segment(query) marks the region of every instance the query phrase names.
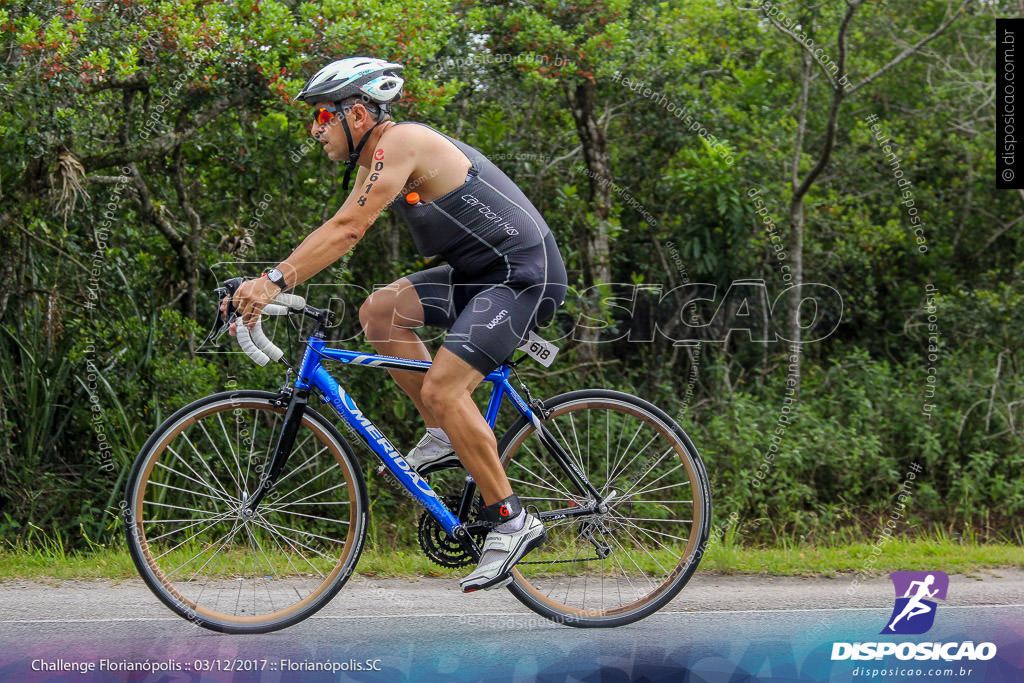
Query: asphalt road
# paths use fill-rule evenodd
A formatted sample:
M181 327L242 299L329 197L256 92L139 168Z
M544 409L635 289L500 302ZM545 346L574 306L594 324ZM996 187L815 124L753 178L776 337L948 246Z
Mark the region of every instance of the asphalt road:
M892 608L893 588L885 576L853 586L850 579L805 579L758 576L726 577L699 573L667 608L643 621L617 629L581 630L556 625L529 611L504 590L463 596L454 579L386 580L356 576L324 610L304 622L275 633L256 636L227 636L201 629L173 615L139 582L66 582L58 586L15 582L0 584L0 681L152 681L519 680L858 681L856 667L907 667L907 661L831 661L832 643L893 639L877 636ZM874 680L917 680L920 675L936 674L930 680L1024 681L1024 570L1008 568L969 577L951 575L948 599L938 607L935 626L928 634L911 640L994 642L999 656L987 662L909 662L913 667Z

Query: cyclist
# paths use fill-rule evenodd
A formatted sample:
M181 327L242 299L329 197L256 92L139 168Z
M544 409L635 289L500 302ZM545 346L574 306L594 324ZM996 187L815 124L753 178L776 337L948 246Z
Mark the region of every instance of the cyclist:
M306 281L352 249L388 205L406 221L420 254L442 256L448 263L403 277L368 297L358 313L365 334L379 354L430 361L430 352L412 329L429 324L449 331L428 373L389 371L413 401L427 425L427 432L406 458L421 475L458 460L473 477L484 499L484 517L492 524L477 568L460 582L463 592L507 586L511 567L547 537L542 522L525 510L512 490L498 457L495 437L470 395L486 374L508 359L532 328L552 317L566 292L567 274L550 229L522 191L478 150L420 123L392 121L391 106L402 95L401 65L371 58L355 57L332 62L316 73L295 97L315 108L311 132L331 160L345 162L344 191L356 166L356 185L335 215L305 238L289 257L261 278L245 282L233 298L246 326L254 326L259 311L279 293Z

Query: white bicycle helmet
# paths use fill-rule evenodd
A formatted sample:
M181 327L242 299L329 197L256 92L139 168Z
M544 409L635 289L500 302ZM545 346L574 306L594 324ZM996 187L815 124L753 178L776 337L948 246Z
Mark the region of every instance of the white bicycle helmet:
M353 145L352 135L346 118L341 115L340 120L348 142L349 158L344 165L346 171L343 182L344 191L348 191L351 175L357 164L360 153L374 129L387 119L391 111L391 103L400 98L404 81L396 74L403 69L402 65L368 57L354 57L335 61L322 68L311 78L294 98L311 105L318 101L337 102L356 96L376 105L380 113L374 126L367 131L357 145Z
M368 57L352 57L332 62L319 70L306 84L295 98L309 104L319 101L338 102L353 96L361 96L380 106L382 111L386 112L390 111L390 104L400 98L404 80L396 74L403 69L402 65Z

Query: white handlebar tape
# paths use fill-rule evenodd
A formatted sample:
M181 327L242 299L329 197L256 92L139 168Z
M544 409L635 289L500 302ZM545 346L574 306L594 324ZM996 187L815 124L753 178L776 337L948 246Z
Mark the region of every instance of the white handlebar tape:
M250 334L250 330L244 326L240 318L237 320L236 337L241 348L251 360L261 367L266 365L271 359L254 344Z
M283 351L267 338L262 329L262 322L260 318L251 331L243 325L239 316L237 320L236 334L239 345L249 358L253 360L258 366L264 366L271 361L277 362L283 355ZM306 304L304 298L298 295L281 293L275 299L275 303L266 305L260 313L267 315L276 316L286 315L291 311L302 311Z
M250 332L250 336L255 346L267 356L271 361L276 362L280 360L283 355L283 351L268 339L262 329L262 321L258 320L255 326Z
M305 306L305 298L293 294L281 293L274 299L275 303L280 304L295 311L302 311Z
M290 311L290 308L286 306L278 304L266 304L261 311L262 315L277 316L287 315Z

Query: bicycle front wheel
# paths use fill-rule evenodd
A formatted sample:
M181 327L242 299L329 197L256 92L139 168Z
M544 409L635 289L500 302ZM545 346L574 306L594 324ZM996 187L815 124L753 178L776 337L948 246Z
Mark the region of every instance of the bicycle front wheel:
M560 395L544 403L551 412L544 425L608 504L606 512L579 516L572 513L595 503L587 493L578 490L540 440L533 423L521 418L503 437L498 450L513 489L525 506L535 506L545 518L548 541L515 566L510 591L529 608L554 621L577 627L609 627L630 623L648 616L667 604L689 580L705 550L710 521L711 505L707 476L698 452L682 429L666 413L636 396L605 390L583 390Z
M160 426L143 447L129 477L125 510L128 546L140 574L154 593L177 614L202 626L226 633L259 633L284 628L307 617L328 603L351 575L362 548L366 530L367 499L363 476L350 446L329 422L307 407L290 458L272 490L251 515L244 508L244 501L256 490L271 459L284 421L285 408L273 404L276 395L266 392L240 391L213 395L179 410Z

